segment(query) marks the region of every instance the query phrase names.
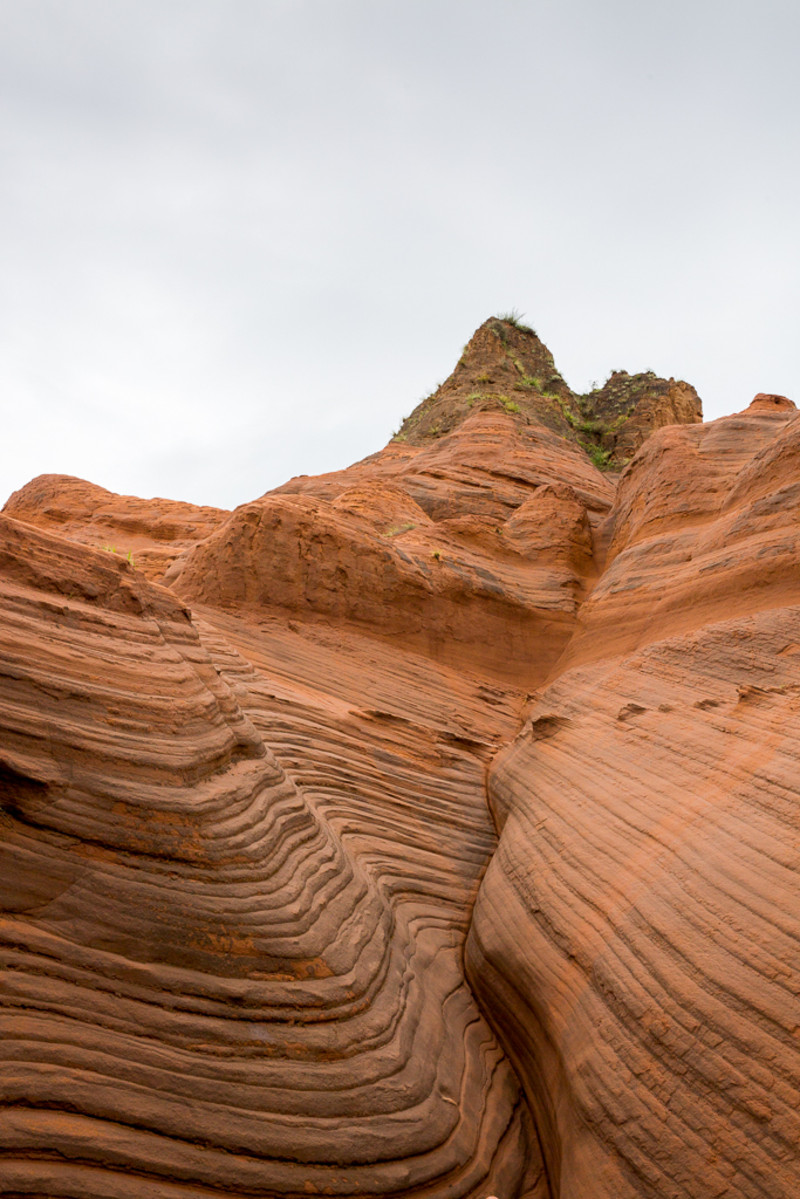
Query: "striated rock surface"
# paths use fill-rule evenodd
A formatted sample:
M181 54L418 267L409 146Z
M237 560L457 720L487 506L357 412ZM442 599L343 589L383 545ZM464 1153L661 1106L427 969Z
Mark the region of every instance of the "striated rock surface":
M473 681L373 644L332 645L290 631L194 618L165 590L152 587L126 564L3 518L0 587L3 649L0 772L3 995L0 1047L0 1176L4 1193L45 1195L420 1194L538 1193L538 1151L516 1078L463 979L461 949L472 899L495 839L483 798L484 761L513 726L513 700Z
M793 1196L800 1186L798 1099L800 1095L800 909L797 900L800 836L798 764L800 722L800 524L798 520L800 418L792 405L758 399L745 413L701 426L667 429L653 436L623 476L612 513L610 562L581 611L580 626L550 683L536 694L520 736L493 762L489 782L490 801L502 835L476 904L467 954L468 974L510 1052L534 1110L552 1193L566 1199L590 1196Z
M542 678L566 645L593 565L591 529L609 510L614 489L585 455L544 428L520 428L506 415L480 412L433 446L397 457L391 449L346 473L299 482L234 511L228 521L175 565L167 577L176 592L188 601L251 611L269 607L326 618L341 626L369 631L444 662L524 686Z
M119 496L65 476L43 476L13 495L0 519L0 1190L11 1197L409 1196L532 1199L791 1198L799 1192L800 1000L797 747L800 705L800 415L785 396L759 395L744 413L703 425L689 385L617 372L588 399L572 394L535 333L495 317L476 333L452 377L385 449L344 472L295 480L232 513ZM596 469L635 454L620 479Z

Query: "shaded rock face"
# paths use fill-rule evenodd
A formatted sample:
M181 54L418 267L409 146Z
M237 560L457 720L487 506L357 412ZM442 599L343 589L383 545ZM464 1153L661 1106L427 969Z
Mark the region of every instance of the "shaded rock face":
M613 371L604 386L582 395L571 390L557 369L552 355L533 330L513 319L491 318L474 333L453 373L404 420L394 440L415 445L424 444L453 430L474 410L499 409L513 416L519 424L539 424L574 442L602 469L615 470L625 466L653 430L667 425L701 422L702 406L694 388L685 382L659 378L651 371L631 375L624 371Z
M602 420L633 402L631 443L655 426L618 482L598 469L538 392L524 417L497 405L467 407L448 431L398 442L342 473L295 480L232 513L118 496L62 476L44 476L13 496L0 520L0 1191L6 1195L150 1197L348 1195L552 1199L797 1195L800 1091L797 730L800 726L800 417L785 396L759 395L744 413L702 425L685 385L614 374L596 400ZM533 335L510 324L504 344L488 324L475 337L505 386L510 344L526 371L537 369L568 408L573 399Z

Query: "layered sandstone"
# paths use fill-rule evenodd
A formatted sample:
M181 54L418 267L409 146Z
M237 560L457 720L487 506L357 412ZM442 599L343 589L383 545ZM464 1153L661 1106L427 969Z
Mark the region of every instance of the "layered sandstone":
M797 765L800 694L800 526L798 522L800 419L793 405L770 396L734 418L654 434L623 477L612 513L609 563L581 612L579 627L550 683L535 695L521 733L492 765L488 791L501 838L477 900L468 948L468 976L497 1024L533 1106L553 1195L568 1199L590 1196L793 1196L800 1185L798 1158L800 916L795 893L800 854Z
M785 397L759 396L746 412L703 426L689 385L617 372L582 410L533 332L494 319L476 333L455 373L405 437L344 472L295 480L231 513L119 496L62 476L43 476L13 496L0 520L0 955L0 1190L7 1195L156 1197L341 1195L554 1199L792 1197L798 1190L798 1100L797 743L800 646L800 416ZM521 378L523 402L468 401L479 374L502 396ZM622 459L642 444L618 482L596 464Z
M370 643L328 644L289 629L190 617L182 604L123 563L3 517L0 586L3 607L2 867L3 1034L0 1051L0 1175L5 1194L192 1197L201 1194L511 1194L540 1175L535 1140L515 1076L463 979L461 949L472 899L495 839L483 798L484 761L513 728L513 699L471 680Z
M364 630L457 667L526 687L544 675L567 644L592 570L592 526L608 513L614 489L583 453L542 427L519 427L509 415L487 412L472 414L457 430L432 445L396 456L391 450L336 476L297 481L235 511L218 530L175 563L167 578L174 590L188 601L243 611L276 610L326 618L340 627Z

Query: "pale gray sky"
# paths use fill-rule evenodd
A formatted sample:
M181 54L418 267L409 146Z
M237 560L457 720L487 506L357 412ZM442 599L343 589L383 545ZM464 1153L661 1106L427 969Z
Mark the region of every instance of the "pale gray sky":
M777 390L799 400L800 218L800 4L795 0L491 0L0 0L0 398L0 501L39 472L76 474L115 490L234 506L297 474L341 467L380 447L419 399L450 372L473 329L493 312L518 308L546 341L570 384L581 391L616 367L680 376L697 386L708 418L745 407L756 390Z

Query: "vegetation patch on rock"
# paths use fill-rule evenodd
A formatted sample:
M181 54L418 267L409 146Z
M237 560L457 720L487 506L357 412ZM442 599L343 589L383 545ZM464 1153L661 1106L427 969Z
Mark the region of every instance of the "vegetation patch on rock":
M621 470L654 429L670 424L688 424L702 421L702 406L694 387L682 381L661 378L651 371L630 374L623 370L613 370L604 385L582 395L572 390L556 367L552 354L531 327L522 323L521 314L512 311L485 321L468 342L452 374L406 416L393 440L422 446L451 431L476 410L500 409L521 423L542 425L580 446L601 470Z

